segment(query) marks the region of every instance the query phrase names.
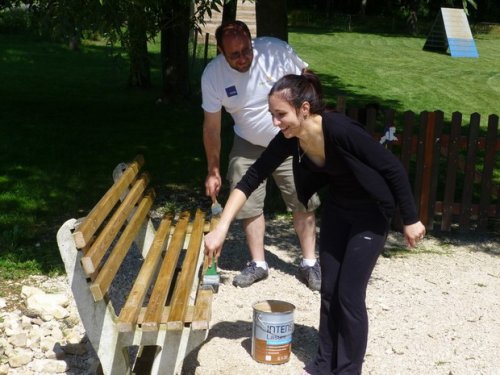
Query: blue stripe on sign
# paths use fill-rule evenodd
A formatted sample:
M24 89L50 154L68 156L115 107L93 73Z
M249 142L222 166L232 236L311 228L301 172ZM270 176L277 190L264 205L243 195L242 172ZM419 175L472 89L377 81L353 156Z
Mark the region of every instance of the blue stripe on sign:
M451 56L454 57L475 57L475 58L479 57L475 43L473 39L453 38L448 38L448 42Z

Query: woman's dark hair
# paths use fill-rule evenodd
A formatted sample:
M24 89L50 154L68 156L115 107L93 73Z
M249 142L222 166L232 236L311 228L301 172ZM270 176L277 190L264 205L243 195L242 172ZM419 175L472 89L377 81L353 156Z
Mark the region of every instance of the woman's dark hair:
M282 98L295 108L297 111L305 101L310 102L310 114L321 114L325 109L325 105L323 97L323 91L321 83L318 77L312 72L305 69L302 75L289 74L284 76L275 83L270 91L269 96L276 95Z
M234 21L226 22L217 27L215 34L216 39L218 47L222 48L223 37L228 34L237 35L244 35L251 39L251 35L250 31L248 27L244 22L237 20Z

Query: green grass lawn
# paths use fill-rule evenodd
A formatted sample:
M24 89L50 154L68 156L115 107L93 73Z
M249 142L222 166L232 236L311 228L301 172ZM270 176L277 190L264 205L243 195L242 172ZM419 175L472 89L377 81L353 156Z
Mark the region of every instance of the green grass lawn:
M111 171L118 162L129 160L139 152L146 156L146 169L152 173L154 185L163 189L167 184L187 190L202 203L207 203L203 191L206 166L201 136L202 113L198 91L199 73L193 77L194 93L192 100L163 104L155 104L161 88L157 85L149 90L126 89L128 65L124 58L112 58L108 47L88 43L78 52L70 51L66 46L21 36L0 36L0 277L11 277L17 274L60 271L61 265L55 239L56 230L67 219L84 215L111 184ZM500 38L477 38L480 59L454 59L446 55L421 51L425 39L357 33L333 33L304 30L291 30L290 43L322 78L332 102L338 94L346 95L349 105L356 106L374 102L399 111L408 110L418 111L440 109L449 117L454 110L467 114L477 111L485 116L491 113L499 113L500 77L498 66L500 55ZM159 83L158 48L155 44L151 49L153 82ZM231 138L232 129L227 125L223 136ZM224 156L230 144L225 142Z
M467 120L471 113L477 112L484 116L500 113L500 35L489 35L481 34L475 38L479 58L453 58L446 54L423 51L424 37L414 37L360 33L336 32L325 33L298 29L289 33L289 42L304 59L309 63L311 68L319 73L327 89L327 93L334 104L336 95L346 95L348 104L361 105L369 103L378 103L385 107L401 111L411 110L415 112L441 110L449 120L453 111L460 111Z

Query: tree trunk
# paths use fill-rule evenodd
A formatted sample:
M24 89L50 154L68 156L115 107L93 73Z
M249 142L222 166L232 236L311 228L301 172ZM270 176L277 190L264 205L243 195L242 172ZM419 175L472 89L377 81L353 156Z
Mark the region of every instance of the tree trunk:
M367 0L362 0L361 3L360 10L360 14L363 18L366 14L366 12Z
M175 0L173 1L168 1L163 10L163 15L160 27L161 31L161 57L162 79L162 89L164 97L171 100L189 97L190 92L189 77L189 46L190 20L190 9L189 2L181 0Z
M223 7L222 18L222 23L233 21L236 19L237 7L237 0L230 0L229 2L225 3Z
M286 0L256 0L256 14L257 36L272 36L288 42L287 15Z
M327 0L326 3L326 15L329 20L333 15L334 11L334 0Z
M147 88L151 86L150 64L147 47L146 20L146 16L144 10L140 6L130 5L128 17L128 29L129 33L128 46L128 50L130 61L130 69L128 81L129 86L136 87Z

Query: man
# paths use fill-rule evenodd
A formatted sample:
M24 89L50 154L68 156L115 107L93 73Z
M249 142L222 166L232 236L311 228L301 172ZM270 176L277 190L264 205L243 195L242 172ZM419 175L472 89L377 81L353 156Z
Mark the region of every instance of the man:
M279 39L268 37L257 38L252 42L251 35L247 25L240 20L220 25L216 32L217 47L220 54L207 65L202 76L202 106L204 110L203 137L208 167L208 174L205 181L206 193L215 202L222 184L220 172L221 128L221 112L223 107L233 117L235 134L232 149L229 156L228 179L232 190L248 168L256 160L279 130L273 126L272 119L268 109L268 94L273 84L285 74L299 74L308 66L295 53L289 45ZM315 255L315 217L314 210L320 205L317 195L310 200L307 208L302 205L297 198L293 179L292 158L288 158L272 175L280 190L288 210L293 212L294 227L299 239L302 250L303 258L299 268L299 277L313 290L319 290L321 282L320 268ZM262 184L251 196L236 218L242 220L247 242L252 260L233 281L234 286L246 287L268 276L268 266L265 260L264 247L265 221L263 212L266 184Z

